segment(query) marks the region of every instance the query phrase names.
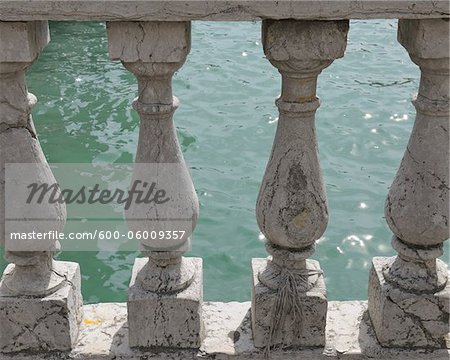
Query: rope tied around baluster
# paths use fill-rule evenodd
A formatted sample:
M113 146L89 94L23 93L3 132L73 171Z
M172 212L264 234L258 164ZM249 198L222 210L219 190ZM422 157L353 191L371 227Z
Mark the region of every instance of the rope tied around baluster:
M303 332L303 319L304 313L300 295L302 291L299 289L305 289L304 292L308 291L308 277L314 275L322 275L324 271L307 269L299 270L292 270L286 267L281 267L280 280L274 307L271 316L271 322L269 330L269 337L264 352L265 359L269 360L271 349L276 345L272 343L274 339L281 335L288 314L290 314L294 324L300 325L294 327L294 334L295 338L299 338Z

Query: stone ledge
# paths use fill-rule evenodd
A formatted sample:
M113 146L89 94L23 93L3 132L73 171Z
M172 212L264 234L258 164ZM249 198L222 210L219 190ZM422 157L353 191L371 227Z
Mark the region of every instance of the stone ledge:
M448 18L450 14L448 0L296 0L208 0L188 0L182 1L174 0L43 0L0 0L0 21L60 20L143 21L228 20L249 21L268 18L279 19L335 20L342 19L418 18Z
M219 359L233 359L237 360L264 359L263 353L253 347L251 335L250 302L241 303L235 302L228 303L210 302L204 304L203 312L206 329L206 337L200 350L168 351L151 352L132 350L128 347L128 334L126 320L126 303L104 303L84 306L84 318L78 343L74 350L69 353L0 355L0 360L57 360L72 359L95 360L134 360L151 359L156 360ZM345 301L341 302L329 302L326 335L326 345L324 349L315 349L272 351L271 360L285 360L312 359L316 360L347 359L351 360L368 359L421 359L448 360L450 353L449 349L435 350L407 350L382 348L378 345L368 321L366 301Z

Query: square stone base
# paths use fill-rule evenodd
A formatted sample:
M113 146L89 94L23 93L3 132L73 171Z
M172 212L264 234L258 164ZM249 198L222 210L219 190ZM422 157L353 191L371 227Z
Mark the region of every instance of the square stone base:
M300 347L321 347L325 345L325 332L327 309L326 291L323 276L319 276L316 286L306 293L301 294L301 300L303 312L302 324L289 322L289 315L280 334L272 340L272 344L282 344L287 346ZM253 283L252 302L252 325L254 346L259 348L264 347L268 344L272 314L277 296L277 292L270 289L260 282L258 277L258 273L263 271L267 265L268 259L254 258L252 261ZM306 260L308 268L320 269L319 263L314 260ZM295 329L301 326L303 330L299 336L297 335Z
M445 336L449 331L449 313L450 285L448 281L446 288L435 294L419 294L411 293L393 286L385 281L382 271L394 261L395 257L375 257L372 261L372 266L369 279L368 308L373 327L380 345L387 347L426 348L438 348L445 347Z
M202 311L203 291L202 258L183 258L190 268L195 269L195 278L191 285L183 291L172 294L159 294L143 290L136 281L136 276L147 262L149 258L136 258L134 265L128 295L128 305L129 347L160 347L183 348L199 348L203 338Z
M39 351L68 351L73 347L77 339L82 316L81 278L79 265L75 263L58 261L59 269L64 268L64 275L67 280L64 286L52 294L42 298L18 296L13 295L0 285L0 352ZM15 266L11 264L5 269L5 273L9 273Z

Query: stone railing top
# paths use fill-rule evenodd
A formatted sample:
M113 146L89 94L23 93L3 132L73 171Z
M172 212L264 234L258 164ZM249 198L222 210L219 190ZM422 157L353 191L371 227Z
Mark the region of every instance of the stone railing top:
M0 21L61 20L146 21L231 20L245 21L258 20L266 18L281 19L335 20L339 19L414 18L450 18L449 0L277 0L186 0L182 1L176 0L61 0L0 0Z

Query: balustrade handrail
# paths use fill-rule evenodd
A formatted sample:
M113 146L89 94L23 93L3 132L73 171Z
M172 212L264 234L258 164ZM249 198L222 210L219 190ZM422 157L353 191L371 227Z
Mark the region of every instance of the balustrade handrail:
M86 21L90 20L113 21L177 21L200 20L229 21L251 21L265 19L331 20L352 19L413 19L450 18L449 2L445 0L361 0L357 1L343 0L208 0L98 0L0 0L0 21L64 20L77 20Z

